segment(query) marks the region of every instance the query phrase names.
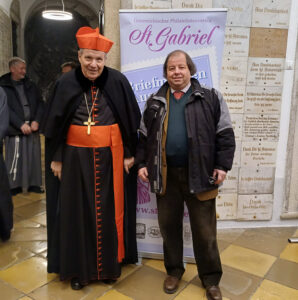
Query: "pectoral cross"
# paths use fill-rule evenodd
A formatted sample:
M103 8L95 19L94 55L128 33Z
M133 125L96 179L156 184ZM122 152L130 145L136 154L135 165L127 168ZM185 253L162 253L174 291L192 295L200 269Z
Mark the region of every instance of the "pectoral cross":
M96 125L94 124L96 123L91 121L91 117L89 115L88 120L89 121L82 123L87 126L88 126L87 131L87 135L90 135L91 130L91 126Z

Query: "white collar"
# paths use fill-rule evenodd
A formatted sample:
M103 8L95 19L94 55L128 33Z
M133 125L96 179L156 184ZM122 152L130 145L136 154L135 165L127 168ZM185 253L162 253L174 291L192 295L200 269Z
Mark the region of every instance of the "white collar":
M179 91L183 91L181 92L186 93L190 87L191 86L191 82L189 82L182 90L178 90ZM174 90L171 86L171 93L174 93L176 90Z

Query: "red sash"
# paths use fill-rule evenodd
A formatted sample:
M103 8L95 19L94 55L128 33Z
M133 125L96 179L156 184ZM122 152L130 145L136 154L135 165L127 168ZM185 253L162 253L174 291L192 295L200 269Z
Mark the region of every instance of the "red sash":
M90 135L87 135L87 126L71 125L68 131L66 143L71 146L80 147L96 148L103 147L110 147L112 153L113 167L114 196L115 208L115 217L118 239L118 262L122 262L124 255L124 239L123 228L124 206L124 194L123 171L123 146L121 134L118 124L112 124L114 125L102 126L92 126L91 129Z

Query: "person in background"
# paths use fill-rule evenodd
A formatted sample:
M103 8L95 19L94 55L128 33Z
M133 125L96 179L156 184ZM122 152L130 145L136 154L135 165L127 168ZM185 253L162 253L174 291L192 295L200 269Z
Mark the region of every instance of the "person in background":
M199 276L206 291L207 299L222 300L219 284L222 274L222 270L216 237L216 210L215 201L218 191L218 185L222 183L226 177L227 171L231 169L235 148L235 140L228 108L221 94L213 88L202 87L196 79L190 77L196 73L196 67L188 54L181 50L177 50L170 53L166 58L163 69L167 82L154 94L147 100L139 131L140 139L137 150L136 161L138 165L138 175L144 181L150 182L151 190L157 195L158 220L163 241L164 257L164 262L167 274L163 287L165 292L170 294L176 292L185 269L183 263L183 228L184 202L188 209L193 241L193 248Z
M4 75L0 79L0 84L6 93L9 110L9 126L5 142L5 161L7 168L9 178L9 182L12 195L25 191L39 193L43 193L42 184L41 161L41 152L39 130L39 126L43 112L44 106L39 89L26 75L26 62L22 59L18 57L12 57L9 62L9 68L10 72Z
M82 27L77 33L79 67L61 76L58 80L54 89L54 94L48 105L42 130L46 138L50 140L51 146L49 150L52 173L61 180L58 201L50 208L52 212L56 212L56 217L51 230L53 242L48 257L48 272L60 273L60 280L70 279L72 289L78 290L93 280L100 280L106 283L114 282L121 275L121 263L135 263L137 259L136 238L136 171L133 167L137 140L137 131L140 119L140 111L133 92L127 78L116 70L106 67L107 54L114 43L100 34L98 28ZM132 175L135 180L125 180Z
M63 74L68 72L71 71L71 70L76 68L76 64L72 61L69 61L64 63L60 66L61 70L62 75Z
M4 241L9 240L11 234L11 230L13 226L13 205L9 187L9 184L6 167L3 158L3 138L5 137L9 124L9 114L6 95L3 89L0 87L0 238Z

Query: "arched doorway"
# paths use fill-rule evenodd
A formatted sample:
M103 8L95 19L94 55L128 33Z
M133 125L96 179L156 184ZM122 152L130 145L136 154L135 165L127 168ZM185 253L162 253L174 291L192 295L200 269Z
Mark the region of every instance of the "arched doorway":
M42 18L41 13L44 7L40 5L32 12L27 20L24 31L25 51L25 56L27 61L29 77L38 85L42 92L43 97L46 99L48 98L53 85L60 72L60 65L67 61L72 61L77 62L77 46L75 34L80 26L97 26L98 18L95 12L86 6L82 4L74 6L70 4L67 10L73 12L73 20L67 21L55 21ZM66 5L68 3L64 1Z

